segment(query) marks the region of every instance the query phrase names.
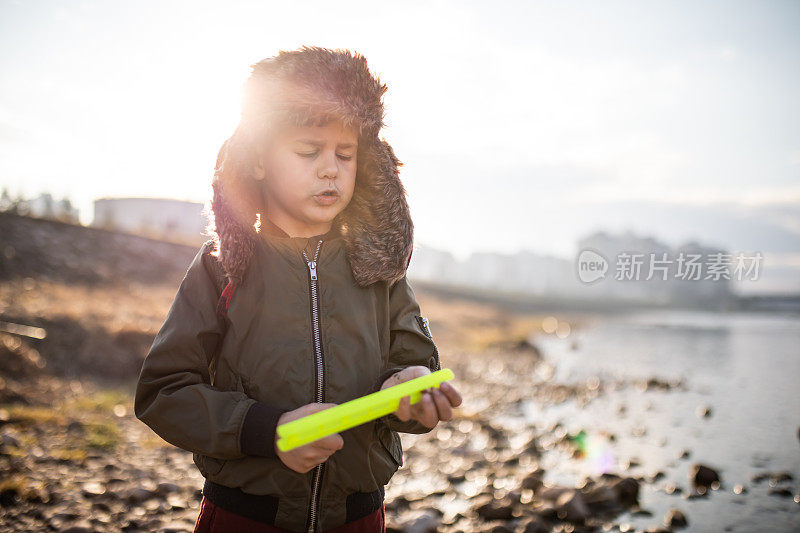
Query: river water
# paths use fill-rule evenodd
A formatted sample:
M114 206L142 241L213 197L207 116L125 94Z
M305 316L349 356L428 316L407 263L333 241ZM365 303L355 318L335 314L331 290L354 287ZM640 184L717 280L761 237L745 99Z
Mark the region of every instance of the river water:
M544 408L529 402L524 418L544 427L559 420L570 434L585 431L588 450L582 460L553 457L548 473L555 483L578 483L581 477L606 471L649 476L661 470L665 476L652 483L642 483L639 504L653 515L633 514L621 518L637 530L651 525L673 508L681 509L690 521L688 531L800 531L800 446L800 319L797 315L666 311L641 312L593 318L563 338L551 335L533 337L554 369L553 380L565 383L598 379L602 382L628 382L581 406L573 400ZM702 463L718 470L723 485L703 498L686 498L692 489L688 475L693 463ZM752 476L774 472L788 472L795 479L772 484L768 479L756 484ZM652 378L683 385L666 390L635 385ZM775 488L789 489L791 496L769 494ZM703 409L710 409L710 416L703 416ZM669 490L676 485L682 492ZM640 464L629 465L631 458Z

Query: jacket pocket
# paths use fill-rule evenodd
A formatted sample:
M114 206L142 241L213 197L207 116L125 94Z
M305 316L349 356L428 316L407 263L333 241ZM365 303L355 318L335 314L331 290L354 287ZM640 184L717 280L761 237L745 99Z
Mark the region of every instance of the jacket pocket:
M202 454L194 453L193 456L193 460L204 477L215 476L221 472L228 460L220 459ZM234 373L235 390L246 393L242 377L238 373Z
M235 390L244 393L247 397L257 399L259 393L257 384L255 385L251 382L249 376L240 374L235 371L234 376Z
M402 443L398 433L390 428L383 421L375 424L378 439L383 447L387 452L398 467L403 466L403 456Z
M198 453L193 453L193 459L201 474L206 477L217 475L222 469L227 461Z

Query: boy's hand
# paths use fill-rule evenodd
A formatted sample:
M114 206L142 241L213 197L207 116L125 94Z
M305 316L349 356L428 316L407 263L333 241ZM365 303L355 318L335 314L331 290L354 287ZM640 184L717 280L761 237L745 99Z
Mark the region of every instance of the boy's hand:
M439 421L449 421L452 417L452 407L458 407L462 402L461 394L448 382L442 382L438 388L432 387L422 392L420 400L411 406L409 395L401 398L399 407L393 414L403 422L413 419L431 429L437 425ZM381 390L431 373L428 367L422 366L411 366L390 376L381 386Z
M278 435L276 431L275 444L275 451L280 460L289 468L299 473L306 473L319 464L323 463L335 452L343 447L343 440L340 434L336 433L322 438L285 452L279 450L277 446ZM278 420L277 426L338 405L333 403L310 403L293 410L283 413Z

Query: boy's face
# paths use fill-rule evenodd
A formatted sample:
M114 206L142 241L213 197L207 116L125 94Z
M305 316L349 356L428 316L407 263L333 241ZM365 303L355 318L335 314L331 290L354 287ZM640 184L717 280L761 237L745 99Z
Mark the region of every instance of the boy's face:
M291 126L284 128L266 144L255 170L256 178L262 179L266 217L293 237L309 237L328 232L333 220L349 203L354 192L357 164L357 136L355 130L336 121L320 126Z

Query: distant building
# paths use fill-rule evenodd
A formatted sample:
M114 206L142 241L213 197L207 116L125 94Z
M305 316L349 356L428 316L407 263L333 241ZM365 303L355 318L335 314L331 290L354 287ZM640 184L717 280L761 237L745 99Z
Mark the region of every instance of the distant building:
M651 237L636 235L632 233L614 234L599 232L581 239L578 244L579 251L590 250L601 255L607 262L608 269L603 278L591 283L583 282L578 276L578 260L537 254L528 250L512 254L477 252L462 261L456 260L450 253L422 246L415 247L408 273L410 278L447 285L454 285L551 298L566 298L589 301L632 302L668 305L695 304L725 305L734 299L731 282L726 276L731 270L730 254L718 248L704 246L691 242L673 248Z
M578 252L589 249L600 254L609 262L609 268L605 278L594 284L586 284L583 290L587 297L670 304L724 303L733 297L730 279L726 279L730 269L725 250L712 247L704 247L692 241L673 248L652 237L638 236L630 232L616 235L598 232L579 240Z
M130 232L157 238L178 239L198 239L203 233L208 220L202 215L203 203L161 198L102 198L94 201L94 218L91 226Z
M560 296L574 295L578 286L569 261L562 258L538 254L530 251L521 251L514 254L507 254L476 252L470 255L457 270L461 284L513 293L524 293L540 296Z
M450 252L438 250L424 245L419 245L414 247L408 269L408 273L409 277L425 281L438 281L450 279L457 275L457 270L458 264L455 258Z
M576 279L571 261L561 258L541 255L528 251L522 251L515 254L505 254L486 252L475 252L461 262L448 252L420 245L414 249L408 273L410 278L447 285L454 285L515 293L523 293L541 296L580 296L582 288Z
M32 199L24 201L24 207L22 210L28 216L39 218L43 218L73 223L78 223L79 219L79 210L73 207L70 200L67 197L56 201L50 193L43 193ZM5 204L9 198L3 197L3 204Z

